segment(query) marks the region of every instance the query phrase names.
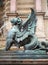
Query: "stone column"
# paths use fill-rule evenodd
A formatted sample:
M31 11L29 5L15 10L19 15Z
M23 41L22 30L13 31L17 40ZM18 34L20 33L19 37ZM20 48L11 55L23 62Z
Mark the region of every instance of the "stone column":
M36 0L36 7L37 19L37 23L36 34L39 40L44 41L45 40L45 36L44 27L44 22L43 15L44 17L44 12L42 12L42 7L41 2L42 4L41 0Z
M38 14L37 15L37 22L36 33L37 36L40 41L44 41L45 40L45 36L44 25L43 14L42 15Z
M41 11L41 0L36 0L36 11L39 12Z
M16 0L10 0L10 11L11 13L15 13L16 11Z
M9 5L10 10L8 14L7 12L8 20L8 25L9 23L8 30L12 27L11 25L11 22L10 22L12 18L13 18L17 16L16 9L17 11L16 4L16 0L10 0L10 7Z
M45 13L46 11L45 16L48 17L48 2L47 4L48 1L46 0L45 1Z

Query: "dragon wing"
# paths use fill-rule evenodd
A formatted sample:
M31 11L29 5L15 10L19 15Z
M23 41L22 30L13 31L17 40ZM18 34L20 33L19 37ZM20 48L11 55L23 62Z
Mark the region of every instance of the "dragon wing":
M36 15L34 9L31 8L31 14L29 14L27 21L22 25L23 29L23 30L27 30L30 31L31 30L33 34L35 34L36 28L36 21L37 23Z
M20 29L19 27L20 30L19 30L16 35L16 39L18 42L22 41L28 37L28 35L32 34L31 35L33 34L31 33L35 34L36 24L37 19L36 21L36 15L34 10L31 8L31 13L28 18L23 25L22 22L20 26L19 25ZM22 30L24 31L19 31ZM18 35L17 36L17 34L18 34Z

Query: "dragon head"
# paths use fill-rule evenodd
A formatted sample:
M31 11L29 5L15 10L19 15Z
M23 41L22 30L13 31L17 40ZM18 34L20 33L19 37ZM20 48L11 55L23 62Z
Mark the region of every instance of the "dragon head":
M18 18L13 18L11 21L12 24L16 25L21 24L22 21L21 18L17 17Z

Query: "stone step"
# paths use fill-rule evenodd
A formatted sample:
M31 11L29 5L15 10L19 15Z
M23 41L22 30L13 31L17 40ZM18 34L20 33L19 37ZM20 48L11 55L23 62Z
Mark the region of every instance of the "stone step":
M29 64L33 65L35 64L36 65L36 64L39 65L43 64L44 65L48 65L48 53L47 55L45 51L33 50L27 50L25 51L0 51L0 64L4 64L2 65L7 64L13 64L11 65L16 64L22 64L22 65L26 64L24 65L28 64L31 65ZM36 51L36 52L35 53L35 51Z
M13 55L15 56L11 55L9 56L0 56L0 59L48 59L48 55Z
M26 59L37 59L35 58L40 59L38 58L43 59L45 59L43 58L48 59L48 53L47 55L45 51L43 51L31 50L27 50L25 51L0 51L0 59L12 59L10 58L15 59L23 59L21 58Z
M48 65L48 59L8 59L10 60L6 59L7 60L2 59L4 60L0 60L0 64L4 64L3 65L5 64L10 65L8 64L15 65L13 64L23 65L27 65L25 64L30 65Z

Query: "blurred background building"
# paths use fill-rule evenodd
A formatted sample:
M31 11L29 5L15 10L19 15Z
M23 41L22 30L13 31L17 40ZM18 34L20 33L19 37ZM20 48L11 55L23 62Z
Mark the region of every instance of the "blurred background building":
M39 38L37 39L43 41L47 40L48 42L48 0L0 0L0 49L3 45L4 48L5 45L7 32L9 31L12 26L11 25L10 20L15 17L19 16L19 17L23 19L21 20L26 20L28 15L30 12L30 8L32 8L36 11L37 21L36 34L36 36Z

